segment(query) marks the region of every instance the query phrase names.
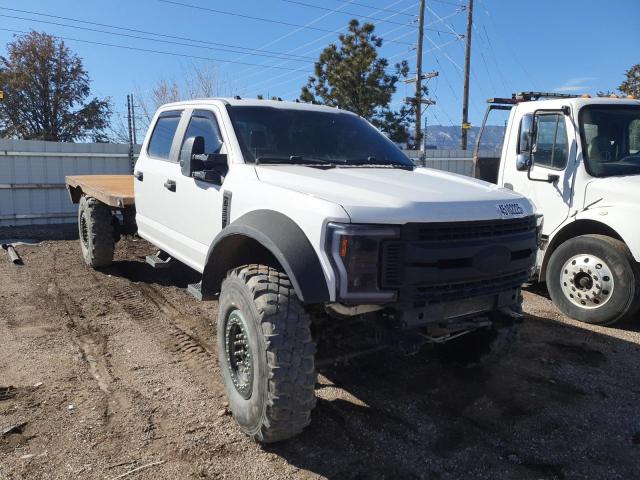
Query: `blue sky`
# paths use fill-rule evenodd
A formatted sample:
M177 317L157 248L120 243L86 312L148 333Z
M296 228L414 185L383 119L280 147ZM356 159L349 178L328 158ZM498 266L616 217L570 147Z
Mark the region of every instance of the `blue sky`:
M416 0L248 0L235 1L177 0L175 2L310 27L304 28L191 8L162 0L112 1L32 0L0 0L0 29L23 31L32 29L78 40L67 40L67 44L84 59L95 95L111 97L118 115L126 111L126 94L132 92L147 93L159 79L180 80L195 62L215 71L224 93L253 97L258 93L292 99L297 96L322 48L338 37L334 31L344 30L351 17L376 23L376 31L385 41L381 54L394 62L407 58L414 69L416 30L414 20L418 4ZM614 89L621 83L625 69L640 61L640 0L475 0L470 107L470 121L479 125L487 97L509 95L514 91L532 90L593 93L598 90ZM428 110L429 124L460 124L465 41L456 39L452 32L464 33L467 15L459 6L464 0L427 0L424 70L439 70L440 76L430 82L431 96L438 104ZM150 41L38 22L34 19L136 35L131 32L36 15L40 13L119 26L125 28L260 50L253 53L241 54L213 49L225 46L198 43L202 48ZM176 56L83 43L79 39L128 47L171 52ZM400 85L393 105L397 107L404 97L411 94L411 86ZM0 46L10 42L14 33L0 30ZM217 59L203 60L178 56L182 54ZM266 57L270 55L287 53L287 59ZM163 37L167 41L193 42Z

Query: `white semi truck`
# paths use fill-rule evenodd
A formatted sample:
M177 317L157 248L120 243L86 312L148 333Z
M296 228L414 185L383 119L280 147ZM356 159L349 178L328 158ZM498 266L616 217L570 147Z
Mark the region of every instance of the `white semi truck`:
M640 307L640 129L640 99L616 97L596 98L553 93L525 92L506 98L491 99L479 135L474 156L475 176L525 195L544 216L541 247L537 260L537 280L545 282L553 302L565 314L580 321L597 324L609 324L632 317ZM497 110L511 110L500 158L479 158L482 133L491 112Z
M479 180L417 167L390 141L361 117L338 109L302 103L231 98L198 100L164 105L155 115L131 177L86 176L66 178L72 200L79 204L79 236L84 260L94 268L110 267L118 235L136 232L161 250L147 261L157 267L174 258L201 273L201 281L188 290L201 300L218 299L217 336L219 363L233 416L244 432L260 442L275 442L295 435L311 421L317 365L392 345L409 354L427 343L479 360L509 344L521 314L520 286L532 275L541 231L541 218L523 195Z

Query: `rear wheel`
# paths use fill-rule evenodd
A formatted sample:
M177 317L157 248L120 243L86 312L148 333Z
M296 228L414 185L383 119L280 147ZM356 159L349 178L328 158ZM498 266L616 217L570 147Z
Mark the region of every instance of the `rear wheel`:
M584 235L568 240L552 253L546 273L546 281L549 293L554 303L563 313L572 318L586 323L606 325L614 323L632 314L638 308L638 268L626 245L617 239L601 235Z
M110 266L113 260L115 246L115 242L113 217L110 208L93 197L82 196L79 203L78 218L78 224L80 241L82 254L86 264L94 268L100 268Z
M256 441L269 443L287 439L301 432L310 423L310 413L315 405L315 346L310 331L311 319L304 309L286 275L273 268L261 265L249 265L230 270L221 287L217 331L219 363L233 416L242 430Z

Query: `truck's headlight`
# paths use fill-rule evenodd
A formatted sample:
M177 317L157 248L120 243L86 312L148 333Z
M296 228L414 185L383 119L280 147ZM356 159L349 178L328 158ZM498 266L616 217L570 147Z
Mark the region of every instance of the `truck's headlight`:
M537 244L540 249L542 247L543 233L544 218L543 214L537 214L536 217L536 226Z
M381 290L379 280L381 268L381 243L386 240L399 238L400 232L399 227L389 226L357 225L329 223L327 227L327 247L330 258L337 274L338 290L338 299L349 303L362 302L379 303L393 301L396 297L396 291Z

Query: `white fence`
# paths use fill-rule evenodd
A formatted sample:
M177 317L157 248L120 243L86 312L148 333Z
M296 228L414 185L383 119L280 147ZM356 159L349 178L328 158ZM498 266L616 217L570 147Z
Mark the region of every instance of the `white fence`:
M127 174L131 172L129 145L93 143L69 143L23 140L14 140L0 139L0 226L13 226L60 223L70 223L75 221L77 208L71 203L65 188L64 177L68 175L95 174ZM133 151L138 152L140 147L136 147Z
M37 141L0 139L0 226L16 226L75 222L77 209L70 201L65 188L64 177L68 175L97 174L127 174L131 172L131 164L129 154L129 145L123 144L81 143L68 143ZM417 165L419 165L471 176L473 172L472 150L428 150L424 152L416 151L404 151ZM481 156L499 156L499 152L481 152ZM134 151L136 157L140 147L135 146Z

